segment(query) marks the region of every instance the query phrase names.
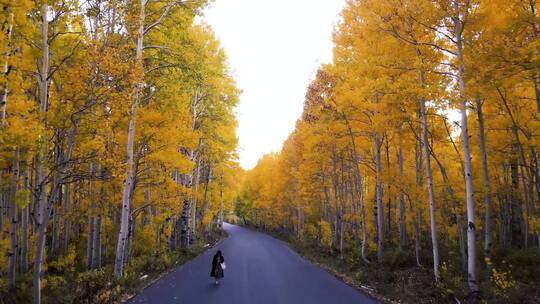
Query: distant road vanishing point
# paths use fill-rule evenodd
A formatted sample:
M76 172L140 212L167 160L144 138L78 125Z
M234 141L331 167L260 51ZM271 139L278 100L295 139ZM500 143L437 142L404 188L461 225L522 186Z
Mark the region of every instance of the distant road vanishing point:
M360 304L377 302L303 259L282 242L264 234L230 224L223 225L230 236L221 244L168 274L127 302L131 304L149 303L164 304L273 304ZM209 276L213 254L219 249L223 252L227 266L225 277L217 287Z

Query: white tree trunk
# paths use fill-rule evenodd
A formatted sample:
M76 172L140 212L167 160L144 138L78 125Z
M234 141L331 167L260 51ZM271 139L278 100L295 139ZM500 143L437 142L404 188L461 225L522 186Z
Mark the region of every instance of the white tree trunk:
M51 242L49 250L49 251L51 255L55 255L57 253L58 245L59 222L60 218L59 211L59 207L55 204L52 209L52 221Z
M344 258L344 231L345 225L343 220L341 220L340 223L340 229L339 244L340 256L340 260L343 260Z
M481 157L482 167L483 188L484 192L485 215L484 230L484 253L486 258L491 258L491 245L492 241L491 232L491 191L490 186L486 147L485 140L484 119L481 100L477 98L476 103L478 120L479 144Z
M37 223L38 237L36 245L36 250L34 264L33 282L34 284L34 303L37 304L41 303L41 270L44 253L46 237L47 222L50 214L47 206L45 174L45 157L47 141L41 138L37 158L37 184L36 184L38 196L37 197ZM40 7L41 21L41 38L42 42L41 47L42 56L41 61L41 69L39 75L40 99L40 116L42 124L46 126L46 113L48 105L48 87L49 65L48 23L48 5L44 3Z
M355 185L359 200L360 218L360 222L362 233L361 256L362 260L367 263L370 263L366 256L367 238L367 233L365 219L365 198L360 167L360 159L357 152L354 134L348 120L347 121L347 116L343 115L345 119L347 125L349 136L351 141L352 151L354 163L354 169L353 169ZM325 193L326 197L328 196L326 192L326 185L325 187ZM324 184L324 178L323 181Z
M422 217L421 210L420 206L416 206L415 219L414 223L415 235L415 254L417 266L421 267L420 259L421 241L421 221ZM419 138L415 144L415 165L416 183L417 189L421 189L423 184L422 165L422 159L421 144L422 144ZM421 203L420 200L416 200L417 205ZM417 114L420 116L420 113Z
M198 188L200 180L200 174L201 158L197 157L196 167L195 174L195 181L193 186L192 197L191 224L191 235L192 239L195 239L196 235L197 212L198 196Z
M181 217L181 246L185 247L189 247L190 244L194 237L196 226L196 201L193 200L193 190L197 187L198 179L197 175L194 179L193 171L187 177L187 186L192 188L192 198L186 198L183 203L183 207ZM191 111L192 119L191 123L192 131L195 131L197 127L198 107L200 101L199 96L199 88L197 87L194 94ZM189 159L194 162L197 157L198 151L189 150ZM192 222L192 226L189 225L190 217L190 211L192 214L191 220ZM196 164L198 168L200 164ZM200 143L198 148L200 150Z
M457 59L458 73L458 81L460 102L461 120L461 135L464 163L464 172L466 191L467 213L467 231L468 265L468 284L472 295L475 296L478 294L479 290L476 279L476 250L475 227L474 201L473 198L473 182L471 160L471 156L469 148L469 137L467 117L467 103L465 95L465 86L462 37L463 25L461 19L458 2L454 1L455 16L452 17L455 27L454 29Z
M381 155L380 151L381 145L379 134L375 134L374 137L375 168L376 170L376 190L375 197L377 213L377 233L378 231L377 240L377 257L378 263L383 263L383 251L384 229L384 210L382 204L382 192L381 169Z
M142 211L141 218L141 229L142 231L149 222L149 210L151 210L155 207L151 205L150 194L150 187L148 183L144 185L144 205L149 207L145 207ZM150 166L149 161L145 162L145 171L148 177L149 175L150 177Z
M31 202L28 201L24 203L27 205L23 208L21 218L21 245L20 262L20 266L21 272L26 273L28 270L28 243L29 215L29 211ZM24 187L27 192L30 193L30 176L29 171L30 166L26 165L26 169L24 175Z
M101 240L101 222L102 220L101 215L97 215L94 219L94 227L93 231L94 231L92 243L92 250L93 248L92 257L92 269L96 269L101 267L101 245L102 247Z
M439 269L440 259L438 245L436 217L436 208L434 196L431 166L431 154L430 152L428 130L429 130L427 122L425 100L422 96L419 101L419 112L421 120L422 134L421 136L425 159L426 185L428 193L428 199L430 214L430 227L432 244L433 260L433 269L436 282L440 282L440 273ZM423 67L419 71L419 81L422 88L426 87L425 77ZM416 54L418 58L422 57L418 48L417 47L416 50Z
M337 171L337 165L336 167L337 157L335 152L336 146L335 148L335 144L332 149L333 150L332 157L332 182L333 190L334 212L334 226L332 239L334 248L338 248L339 244L338 243L339 239L338 236L340 224L340 216L338 204L338 192L339 194L338 185L338 179L336 171Z
M360 211L361 219L362 237L361 252L361 256L364 261L364 262L369 263L369 261L367 258L367 244L368 240L366 224L365 203L364 187L361 179L359 175L359 183L358 183L360 199Z
M454 210L456 218L456 224L458 232L458 241L461 255L462 263L462 267L465 271L467 267L467 258L466 251L465 234L463 230L464 226L463 226L461 214L459 210L458 211L459 202L456 198L448 176L445 168L434 153L432 150L431 155L436 162L438 166L445 185L446 190L452 202L452 209Z
M94 268L93 260L94 261L93 255L95 251L93 245L94 247L95 222L94 223L95 204L93 186L94 186L94 173L95 171L93 162L90 164L89 173L90 177L88 187L88 221L87 225L88 229L87 240L86 256L87 260L87 269L90 270Z
M33 272L34 280L34 304L40 304L41 302L41 270L43 259L46 237L46 224L42 223L38 225L38 237L36 245L36 256L34 262L34 274ZM42 216L42 220L46 217Z
M406 231L405 218L406 214L405 209L405 195L403 189L400 189L398 208L399 216L399 224L398 228L399 240L399 245L400 249L404 248L406 241ZM403 153L401 144L399 144L398 148L397 157L400 177L403 181L404 174Z
M430 225L432 245L433 257L433 266L434 274L436 282L439 282L440 278L439 265L440 261L439 255L437 235L436 222L436 207L434 198L433 187L432 175L431 168L431 159L428 138L429 140L425 106L425 102L422 98L420 101L420 113L422 121L422 139L425 157L426 184L428 193L428 198L430 213Z
M224 188L223 179L223 170L220 179L220 192L219 209L218 224L219 228L222 228L223 224L223 192Z
M102 217L101 213L98 208L97 213L98 214L94 213L94 233L92 242L93 242L92 246L93 250L92 255L92 265L94 269L101 267L102 243L101 230L102 221ZM102 182L99 185L99 201L103 203L104 199L104 188ZM100 176L100 169L99 165L97 171Z
M143 80L141 76L135 85L134 92L134 99L131 105L129 116L129 120L127 142L126 170L123 188L122 204L121 209L120 227L117 244L114 270L114 274L117 279L123 277L126 246L129 232L129 223L131 198L135 174L134 169L134 151L135 129L135 124L137 109L141 97L143 85ZM139 22L136 45L136 63L142 70L142 59L144 30L145 10L146 0L140 0Z
M205 181L204 191L201 203L200 217L201 217L200 221L201 223L208 208L209 202L207 198L208 197L209 185L210 179L212 175L212 167L209 163L207 166L207 172L206 176Z
M69 218L69 216L64 216L63 222L62 243L62 250L64 253L67 252L70 240L71 226L71 222ZM70 184L66 184L65 186L64 184L63 201L63 208L64 214L68 214L70 206L70 202L71 196L70 189L71 185Z
M4 126L6 118L7 98L9 91L8 82L7 78L9 70L9 61L11 50L10 46L13 26L14 20L14 14L10 12L10 20L8 24L7 33L7 51L4 57L4 62L2 70L3 77L3 81L0 94L0 127Z
M188 198L184 199L182 205L182 209L179 227L180 225L180 237L179 242L180 240L180 246L185 248L189 247L190 238L189 237L189 220L190 202Z
M12 169L13 173L12 189L11 193L9 211L11 222L9 234L10 234L10 247L8 255L8 288L11 289L15 288L16 268L17 263L18 243L17 226L18 228L18 208L16 199L18 190L19 176L19 151L17 147L14 156L13 165Z

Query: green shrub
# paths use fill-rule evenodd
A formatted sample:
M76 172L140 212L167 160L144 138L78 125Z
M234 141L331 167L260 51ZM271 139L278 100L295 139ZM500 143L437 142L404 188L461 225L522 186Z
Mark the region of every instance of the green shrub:
M409 253L398 248L396 249L392 249L386 250L383 254L383 259L386 265L394 269L399 268L410 267L415 265L415 261L413 256Z
M119 285L112 280L111 270L107 270L103 268L97 270L89 271L78 274L75 285L76 295L72 303L111 303L120 299L121 290Z
M540 265L540 256L537 248L531 248L531 249L515 251L510 252L507 258L506 263L511 270L512 275L520 280L525 281L540 281L540 267L537 265Z

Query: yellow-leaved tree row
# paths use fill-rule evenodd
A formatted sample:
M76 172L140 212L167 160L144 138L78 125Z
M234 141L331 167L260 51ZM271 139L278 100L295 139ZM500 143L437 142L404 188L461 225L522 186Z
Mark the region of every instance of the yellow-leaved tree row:
M209 26L195 20L205 6L207 1L114 0L110 1L2 0L0 16L0 107L0 298L5 296L19 301L81 303L98 299L95 289L108 286L111 278L137 277L149 271L158 271L174 263L174 257L201 242L223 221L223 210L230 209L236 188L234 176L239 169L236 160L236 122L234 112L239 93L227 67L225 55ZM61 292L76 285L85 287Z
M263 157L255 168L247 173L239 198L237 212L248 222L267 229L294 232L297 237L327 247L341 259L348 256L364 264L382 264L393 251L409 257L417 266L430 265L435 282L450 286L457 276L458 286L468 286L468 298L477 300L482 290L488 295L494 285L503 295L509 287L536 287L526 280L538 280L538 271L524 269L530 267L538 269L540 247L540 69L539 4L535 1L508 1L348 0L334 32L334 57L332 63L321 67L307 91L302 116L280 152ZM521 254L533 260L532 265L507 263L513 254Z

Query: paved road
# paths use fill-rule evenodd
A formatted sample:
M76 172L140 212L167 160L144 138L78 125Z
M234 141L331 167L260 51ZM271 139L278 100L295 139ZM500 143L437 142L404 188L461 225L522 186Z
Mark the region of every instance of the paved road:
M207 252L190 262L174 270L130 300L129 304L143 303L176 304L218 304L316 304L320 303L339 304L350 304L377 303L366 296L340 281L333 276L303 259L282 242L267 235L225 223L224 227L230 236L217 247ZM212 257L217 249L222 250L227 266L225 277L219 286L214 285L213 278L209 277Z

